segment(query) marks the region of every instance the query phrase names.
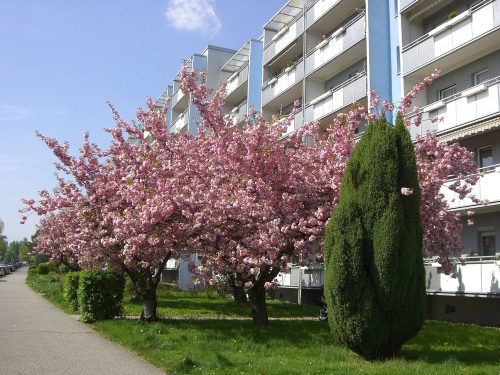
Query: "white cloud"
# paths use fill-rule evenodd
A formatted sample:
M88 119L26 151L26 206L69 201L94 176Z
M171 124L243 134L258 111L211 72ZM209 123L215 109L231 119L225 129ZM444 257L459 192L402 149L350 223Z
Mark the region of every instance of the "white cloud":
M217 34L220 30L222 26L221 22L217 16L214 7L214 0L170 0L166 11L165 15L171 26L177 29L194 32L200 32L211 37Z
M25 108L18 106L6 104L0 104L0 122L9 122L13 121L24 120L33 117L31 111Z

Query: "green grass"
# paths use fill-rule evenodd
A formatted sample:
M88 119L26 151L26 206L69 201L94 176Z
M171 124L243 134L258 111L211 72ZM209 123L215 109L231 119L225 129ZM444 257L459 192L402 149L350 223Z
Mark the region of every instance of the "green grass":
M223 298L214 293L198 292L196 293L172 290L165 286L160 286L158 290L158 315L161 317L169 317L173 316L180 317L250 317L250 305L238 305L230 298ZM276 300L268 300L268 313L270 317L316 317L319 313L319 306L301 306ZM128 292L125 297L124 309L125 315L140 316L142 305L131 301Z
M500 374L500 329L431 321L427 322L420 334L405 345L399 357L388 361L368 362L334 342L327 323L316 321L271 321L268 329L254 330L251 321L229 321L215 319L223 316L230 317L249 316L249 306L237 306L230 300L200 292L195 295L162 287L159 291L159 312L161 316L192 317L214 317L214 320L193 320L177 321L165 319L156 323L145 323L133 320L114 320L97 322L92 326L104 336L131 349L169 374L395 374ZM63 297L62 287L64 276L53 273L46 276L30 273L26 282L35 290L43 294L52 302L67 312L72 312ZM274 317L317 316L318 307L305 307L269 300L269 314ZM131 303L127 295L125 303L126 314L140 314L140 304Z
M500 330L494 328L429 321L419 335L406 344L398 358L376 362L368 362L346 349L334 343L327 324L316 321L273 321L267 329L255 330L249 321L166 321L150 324L137 321L116 320L96 322L94 326L102 335L129 348L168 373L191 374L454 374L500 374Z
M31 287L35 291L44 295L51 302L66 312L71 313L75 313L67 303L63 296L64 274L60 274L52 272L47 275L40 275L34 269L29 269L26 281L27 285Z

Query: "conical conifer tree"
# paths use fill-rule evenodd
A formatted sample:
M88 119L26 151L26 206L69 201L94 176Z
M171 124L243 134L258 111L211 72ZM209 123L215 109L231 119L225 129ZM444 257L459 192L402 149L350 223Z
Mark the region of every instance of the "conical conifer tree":
M420 198L415 159L411 139L399 116L394 129L383 116L368 126L367 130L349 160L342 183L339 202L328 223L324 248L326 264L325 296L328 304L331 329L339 341L366 358L372 359L389 357L398 353L403 343L416 334L422 326L424 315L425 285L422 252L422 230L420 216ZM411 188L414 194L408 195L402 193L407 193Z

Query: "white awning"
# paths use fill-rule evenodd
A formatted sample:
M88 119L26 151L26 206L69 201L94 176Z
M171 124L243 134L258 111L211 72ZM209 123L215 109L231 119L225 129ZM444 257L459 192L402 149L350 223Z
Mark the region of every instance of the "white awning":
M297 16L303 12L304 4L304 0L291 0L282 8L277 12L269 22L265 24L263 28L276 31L280 30L294 20Z
M236 54L221 68L221 71L232 72L239 71L242 67L248 63L250 56L250 41L247 41L244 46L240 48Z

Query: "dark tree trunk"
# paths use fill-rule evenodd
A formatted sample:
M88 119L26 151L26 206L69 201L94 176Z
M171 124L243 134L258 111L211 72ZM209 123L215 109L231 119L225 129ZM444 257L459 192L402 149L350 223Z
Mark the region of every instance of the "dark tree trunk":
M141 315L140 319L143 321L152 322L158 321L157 310L157 297L156 292L157 288L157 284L148 282L143 294L143 298Z
M238 304L246 304L247 302L247 296L243 285L241 282L237 285L235 276L230 274L230 278L229 276L231 290L233 297L234 301Z
M251 305L251 311L254 327L263 327L269 324L267 309L266 300L266 291L264 287L264 282L258 280L251 289L249 289L248 293Z

